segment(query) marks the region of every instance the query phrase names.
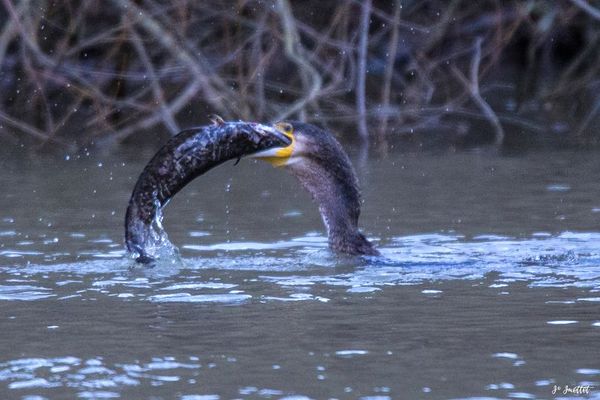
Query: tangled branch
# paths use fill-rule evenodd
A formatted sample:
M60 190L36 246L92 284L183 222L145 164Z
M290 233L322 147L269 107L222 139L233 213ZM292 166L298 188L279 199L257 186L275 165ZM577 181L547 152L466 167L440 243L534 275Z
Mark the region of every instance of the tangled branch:
M585 1L553 2L548 0L483 2L429 0L421 2L345 0L334 2L276 0L272 3L253 0L206 2L179 0L169 2L117 0L106 2L0 0L8 18L0 31L0 138L10 136L35 145L84 146L91 142L118 143L139 135L174 134L183 126L204 123L207 114L217 113L225 117L267 121L295 118L345 127L338 132L370 140L374 132L379 142L438 131L451 143L461 141L465 135L478 138L477 122L486 121L494 128L490 144L502 145L515 127L524 134L541 135L556 128L576 142L600 142L600 134L593 129L600 114L596 94L600 84L600 28L598 10Z

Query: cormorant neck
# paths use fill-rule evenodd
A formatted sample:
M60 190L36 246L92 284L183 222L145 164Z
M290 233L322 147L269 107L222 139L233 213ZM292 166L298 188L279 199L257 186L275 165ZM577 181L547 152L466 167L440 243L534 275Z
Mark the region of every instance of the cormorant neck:
M303 186L311 195L313 199L318 205L321 216L327 229L329 245L334 251L354 255L378 255L379 253L358 229L358 220L360 213L360 194L356 177L347 156L343 153L343 157L329 158L326 169L319 159L303 158L300 162L291 164L288 168L300 181ZM332 159L339 160L339 164L332 165Z

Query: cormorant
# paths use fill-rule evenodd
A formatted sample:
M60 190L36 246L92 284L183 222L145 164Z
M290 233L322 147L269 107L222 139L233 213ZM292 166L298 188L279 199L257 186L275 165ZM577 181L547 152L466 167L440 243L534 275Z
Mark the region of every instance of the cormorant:
M360 193L357 177L349 158L339 143L332 134L311 124L295 121L275 123L275 128L291 139L291 145L268 149L252 155L249 157L265 160L277 167L282 167L298 178L303 187L308 191L317 204L328 234L329 247L336 252L354 255L378 255L380 254L358 229L358 221L360 213Z

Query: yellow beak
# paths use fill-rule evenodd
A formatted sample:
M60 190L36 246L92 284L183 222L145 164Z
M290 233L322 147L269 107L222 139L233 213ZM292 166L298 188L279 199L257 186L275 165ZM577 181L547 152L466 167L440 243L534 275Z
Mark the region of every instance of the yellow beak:
M274 124L275 129L276 129L284 135L290 138L291 142L287 147L277 147L262 151L249 156L250 157L259 159L271 163L273 166L278 167L284 166L292 156L295 144L295 140L292 126L287 123L281 122Z

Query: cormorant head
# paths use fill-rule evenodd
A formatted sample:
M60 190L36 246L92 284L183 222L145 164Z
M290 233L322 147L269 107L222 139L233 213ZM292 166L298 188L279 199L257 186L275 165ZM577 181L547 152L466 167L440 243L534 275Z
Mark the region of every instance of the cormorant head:
M273 127L292 141L288 146L272 148L252 155L251 157L266 161L277 167L289 167L294 166L294 169L301 168L301 165L308 165L309 162L316 162L326 168L335 167L336 161L342 161L345 167L351 168L350 162L342 148L335 138L328 132L310 124L296 121L285 121L274 124Z
M256 158L268 162L277 167L282 167L290 163L296 149L297 152L297 135L292 124L288 122L281 122L274 124L274 128L280 133L281 133L292 141L289 145L282 147L277 147L262 151L249 156L252 158Z
M358 181L350 160L340 144L331 133L311 124L295 121L286 121L273 124L275 129L290 139L291 143L284 147L277 147L256 153L251 156L268 162L277 167L283 167L296 176L315 198L325 191L329 192L336 190L343 193L343 197L337 201L342 204L348 202L352 203L353 208L358 207L359 197Z

